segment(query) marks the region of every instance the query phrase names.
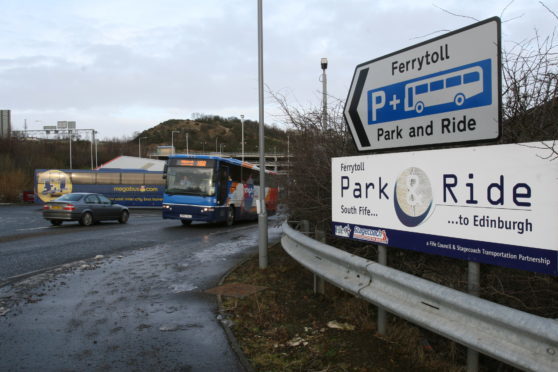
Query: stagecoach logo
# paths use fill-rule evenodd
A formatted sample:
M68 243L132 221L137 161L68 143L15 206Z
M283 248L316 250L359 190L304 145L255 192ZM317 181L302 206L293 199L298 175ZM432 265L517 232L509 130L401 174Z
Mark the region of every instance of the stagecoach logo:
M336 225L335 228L335 235L338 236L350 238L351 230L350 226L348 224L344 226L340 225Z
M377 243L388 244L389 240L385 230L366 228L355 226L353 236L354 240L355 239L363 240Z
M394 208L399 219L405 226L414 227L422 223L428 216L432 209L433 200L431 183L428 177L424 171L414 166L403 171L397 179L395 186Z

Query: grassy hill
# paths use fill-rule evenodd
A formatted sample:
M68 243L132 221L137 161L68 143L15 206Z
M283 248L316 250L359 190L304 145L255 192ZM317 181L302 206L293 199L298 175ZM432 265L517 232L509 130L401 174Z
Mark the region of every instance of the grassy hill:
M199 151L217 151L224 145L223 152L241 152L242 128L241 120L235 117L229 118L223 118L219 116L203 116L194 120L186 119L170 119L138 134L131 142L138 143L138 139L145 137L141 143L153 148L157 145L171 145L172 132L176 131L173 142L177 152L186 152L186 134L188 134L188 149ZM287 132L278 128L265 125L265 144L266 152L287 152ZM258 123L251 120L244 120L244 129L245 152L256 152L258 147Z

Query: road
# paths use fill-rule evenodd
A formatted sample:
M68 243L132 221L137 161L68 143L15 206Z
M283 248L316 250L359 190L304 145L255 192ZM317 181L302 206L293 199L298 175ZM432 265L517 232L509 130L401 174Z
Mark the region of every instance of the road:
M178 221L163 221L156 211L132 211L129 224L105 223L86 228L71 222L55 228L42 221L38 207L0 206L0 279L5 285L0 288L0 370L136 370L239 371L243 369L227 340L218 318L216 298L203 292L215 286L224 273L257 250L257 223L247 223L224 227L202 224L183 227ZM279 223L270 221L269 239L276 242L280 236Z

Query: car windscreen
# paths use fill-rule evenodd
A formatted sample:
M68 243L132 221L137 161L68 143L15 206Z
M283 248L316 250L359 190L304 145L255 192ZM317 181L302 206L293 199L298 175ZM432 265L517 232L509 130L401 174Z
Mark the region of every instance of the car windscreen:
M203 167L184 167L180 166L176 167L170 166L167 171L167 175L166 194L185 194L207 196L213 196L215 192L213 172L213 168Z
M71 201L76 201L80 200L83 196L83 194L66 194L54 200L56 201L60 201L64 202Z

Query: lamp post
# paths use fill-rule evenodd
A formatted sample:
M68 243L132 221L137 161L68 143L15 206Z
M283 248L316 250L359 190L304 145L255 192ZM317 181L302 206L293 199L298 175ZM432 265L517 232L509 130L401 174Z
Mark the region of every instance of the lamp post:
M138 157L141 158L141 141L142 139L146 139L148 137L141 137L137 140L139 141L138 146Z
M70 130L68 130L69 144L69 155L70 165L70 169L74 169L72 167L72 131Z
M258 242L259 250L259 269L265 269L268 265L268 254L267 250L268 240L268 234L267 213L265 203L265 173L264 130L264 86L263 53L263 4L262 0L258 0L258 85L259 107L259 161L260 175L259 200L260 210L258 215L259 237Z
M179 133L179 131L172 131L171 134L171 148L173 156L175 152L174 149L174 144L173 139L174 133Z
M186 136L186 154L189 154L189 142L188 144L189 140L188 142L189 137L189 133L186 133L185 138Z
M202 143L201 141L202 147L202 151L205 155L205 144L208 142L204 141Z
M321 67L323 72L322 76L323 92L323 124L325 130L327 123L327 81L326 70L328 66L328 62L327 58L321 58Z
M241 139L242 143L241 144L241 151L242 155L241 156L242 162L244 162L244 115L240 115L241 121Z
M95 168L99 167L98 166L98 138L95 137L95 136L98 132L94 130L93 132L93 136L95 145Z

